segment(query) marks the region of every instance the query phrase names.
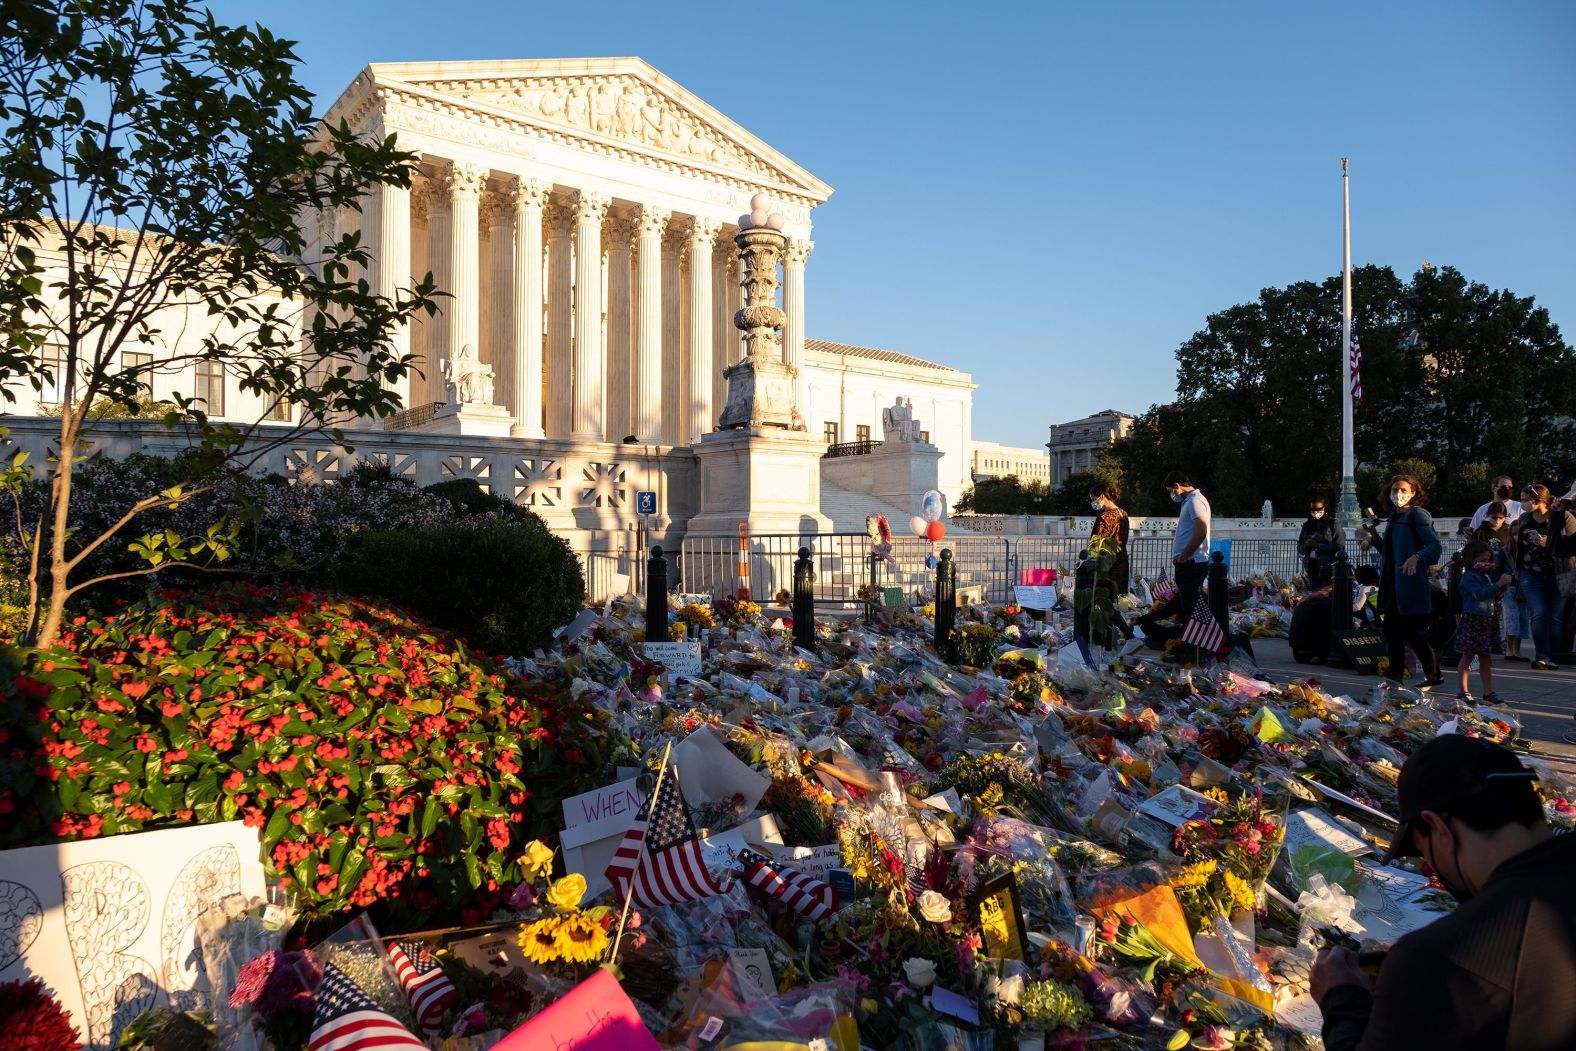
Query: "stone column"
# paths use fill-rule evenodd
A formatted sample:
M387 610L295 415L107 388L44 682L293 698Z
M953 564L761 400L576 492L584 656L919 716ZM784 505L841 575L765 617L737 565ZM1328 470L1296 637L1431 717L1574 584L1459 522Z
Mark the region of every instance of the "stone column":
M514 312L515 257L514 208L511 194L488 192L484 202L484 212L489 234L489 275L486 284L489 299L487 316L488 330L481 359L494 369L494 402L506 406L513 414L519 411L514 401L514 372L517 364L514 349L516 322Z
M572 288L571 274L573 210L562 204L552 204L546 215L548 240L547 253L548 278L547 337L546 431L549 438L565 438L569 436L572 424L571 300Z
M662 394L663 398L662 439L665 444L680 445L684 444L682 406L683 378L683 349L680 344L681 327L682 247L688 225L682 220L670 220L662 248Z
M543 438L543 339L544 335L543 288L543 216L550 185L538 181L521 178L512 189L514 212L514 276L512 281L514 334L513 343L513 392L510 408L518 420L511 430L514 435L529 438Z
M712 251L721 223L697 217L690 225L687 249L690 262L688 352L687 356L684 442L690 445L716 426L713 410L712 376L714 351L712 329Z
M449 220L450 274L447 290L453 298L449 301L447 356L458 354L467 344L480 355L479 239L479 202L487 171L474 165L455 163L447 174L450 201ZM437 379L441 391L443 384L441 369Z
M607 293L608 297L607 358L608 371L606 440L617 443L632 432L639 436L633 425L631 388L632 382L631 243L636 233L636 221L627 215L609 216L605 232L608 261Z
M723 371L733 363L729 355L730 339L736 332L729 307L728 284L733 245L727 235L721 235L712 257L712 335L713 339L712 402L714 411L726 403L726 381Z
M402 186L382 184L377 189L375 201L375 217L370 225L374 241L372 249L374 259L371 284L373 293L392 300L411 285L410 190ZM407 325L399 325L390 334L391 352L396 358L410 354L410 331ZM407 375L387 385L397 397L402 409L411 405L411 375Z
M409 194L411 251L408 270L413 282L436 270L430 261L430 243L429 217L432 194L431 181L418 171ZM424 312L413 318L409 334L410 348L413 357L412 370L408 378L408 407L429 403L427 385L427 349L431 330L441 322L441 318L429 318Z
M603 355L602 348L601 227L610 203L609 198L581 190L576 203L575 316L573 362L573 400L572 437L578 440L604 441Z
M814 246L814 241L789 241L783 252L784 299L785 321L783 331L783 361L798 373L803 368L805 331L804 298L804 266ZM803 400L803 378L796 378L794 384L794 402L796 409Z
M633 433L644 442L656 442L662 440L663 340L663 236L670 214L663 210L644 205L638 214L639 234L638 270L639 293L638 341L634 357L634 416Z

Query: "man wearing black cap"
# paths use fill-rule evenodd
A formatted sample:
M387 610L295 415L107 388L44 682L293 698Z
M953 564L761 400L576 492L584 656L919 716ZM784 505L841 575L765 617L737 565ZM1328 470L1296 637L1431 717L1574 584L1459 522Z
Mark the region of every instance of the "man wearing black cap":
M1311 975L1312 992L1323 1013L1323 1038L1327 1051L1394 1049L1551 1051L1576 1048L1576 836L1555 837L1546 823L1532 774L1509 750L1485 740L1450 734L1428 741L1405 762L1398 782L1402 825L1385 859L1420 855L1460 904L1453 913L1399 940L1384 959L1374 991L1350 950L1327 947L1316 960Z

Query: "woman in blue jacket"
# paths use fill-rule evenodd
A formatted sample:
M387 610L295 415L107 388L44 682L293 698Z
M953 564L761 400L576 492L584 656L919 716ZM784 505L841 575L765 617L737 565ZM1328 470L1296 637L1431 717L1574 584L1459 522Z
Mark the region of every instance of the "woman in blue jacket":
M1428 689L1442 682L1437 657L1425 634L1432 611L1432 593L1428 569L1439 562L1443 549L1430 515L1424 508L1428 499L1416 477L1396 474L1381 497L1381 504L1391 513L1382 536L1371 519L1363 524L1382 554L1379 597L1382 630L1388 645L1388 677L1400 683L1405 669L1405 647L1410 646L1424 669L1425 678L1420 687Z

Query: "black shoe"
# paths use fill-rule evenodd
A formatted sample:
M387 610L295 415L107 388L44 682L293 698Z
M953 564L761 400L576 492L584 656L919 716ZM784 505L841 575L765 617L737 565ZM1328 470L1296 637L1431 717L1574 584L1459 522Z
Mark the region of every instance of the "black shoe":
M1431 689L1441 684L1444 680L1442 675L1437 674L1424 679L1419 688L1425 690Z
M1531 664L1531 668L1534 670L1559 671L1559 666L1551 662L1539 659L1541 660L1534 660Z
M1527 657L1517 654L1519 655L1507 655L1504 657L1504 661L1511 662L1528 663L1529 659Z

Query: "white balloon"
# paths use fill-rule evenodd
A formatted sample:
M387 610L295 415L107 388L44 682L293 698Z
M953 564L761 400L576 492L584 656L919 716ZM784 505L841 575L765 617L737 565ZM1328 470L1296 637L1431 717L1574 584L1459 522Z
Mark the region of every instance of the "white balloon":
M927 522L925 518L916 514L911 519L910 524L911 530L917 537L925 537Z
M945 498L939 491L929 490L921 498L921 513L927 522L935 522L941 520L946 514Z

